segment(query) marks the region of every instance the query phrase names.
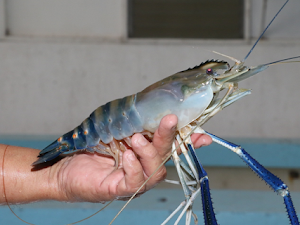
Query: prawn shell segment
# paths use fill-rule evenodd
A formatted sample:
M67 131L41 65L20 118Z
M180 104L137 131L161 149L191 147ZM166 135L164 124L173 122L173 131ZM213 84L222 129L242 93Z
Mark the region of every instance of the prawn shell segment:
M131 95L133 96L128 96L124 98L115 100L97 108L90 116L90 117L94 124L95 128L97 132L100 136L101 141L106 144L111 142L114 138L118 140L128 137L137 132L143 131L142 122L138 113L135 107L135 95Z
M93 121L89 117L82 122L81 125L74 129L73 137L76 148L77 149L82 149L86 147L87 146L96 146L99 142L100 141L100 137L95 128ZM76 138L75 140L74 136L76 136L76 133L79 134L80 138Z

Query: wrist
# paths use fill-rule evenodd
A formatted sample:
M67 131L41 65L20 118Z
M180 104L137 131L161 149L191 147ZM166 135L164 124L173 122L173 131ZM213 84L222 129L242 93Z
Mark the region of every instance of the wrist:
M45 168L47 175L47 179L42 182L44 187L47 191L44 194L44 199L50 200L63 201L69 201L63 187L63 182L61 173L63 169L65 158L54 164L46 168Z
M41 200L60 200L60 194L58 190L58 183L55 175L58 166L51 166L40 169L34 168L30 165L35 161L39 151L35 149L12 146L0 145L0 150L1 154L4 163L2 166L3 170L1 179L4 175L4 184L2 178L0 190L1 196L0 203L5 203L7 202L11 204L22 203L26 203ZM3 185L5 185L5 196L4 194L4 190Z

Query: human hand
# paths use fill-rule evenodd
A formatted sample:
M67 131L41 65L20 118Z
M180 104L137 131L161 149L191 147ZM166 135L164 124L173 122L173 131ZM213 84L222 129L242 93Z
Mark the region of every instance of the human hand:
M174 140L177 122L177 117L174 115L167 115L162 120L158 129L154 134L153 140L151 143L140 134L135 134L132 138L132 147L133 151L129 150L125 151L120 159L122 167L115 168L115 162L113 158L95 154L75 154L70 157L66 157L54 165L53 172L58 176L52 176L57 178L57 186L60 193L59 200L70 201L81 201L96 202L109 201L115 199L125 199L135 193L150 175L159 167L163 160L167 158L171 151L171 147ZM142 193L152 188L166 177L166 167L162 165L139 192ZM195 148L211 144L211 139L209 136L200 134L193 134L191 138Z

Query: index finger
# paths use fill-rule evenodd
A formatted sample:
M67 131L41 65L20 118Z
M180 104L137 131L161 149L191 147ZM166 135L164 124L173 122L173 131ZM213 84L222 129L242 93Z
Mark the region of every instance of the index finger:
M173 141L174 141L177 124L178 120L176 115L171 114L164 117L163 117L157 130L155 131L153 139L153 145L157 150L159 154L160 155L164 157L165 156L171 151Z

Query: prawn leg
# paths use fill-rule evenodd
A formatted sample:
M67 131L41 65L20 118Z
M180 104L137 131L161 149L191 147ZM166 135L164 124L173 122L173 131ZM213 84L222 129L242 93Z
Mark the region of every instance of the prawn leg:
M252 170L272 188L275 192L283 197L285 206L287 211L290 222L293 225L299 225L299 221L294 207L293 204L290 193L286 184L280 179L265 168L253 158L240 146L225 140L212 134L205 131L204 130L200 131L201 128L195 130L200 133L203 133L209 135L212 139L215 142L229 149L238 155Z
M184 194L186 199L185 201L186 202L181 204L182 206L185 205L184 209L183 209L181 214L178 217L175 223L176 224L178 224L184 213L185 211L186 213L186 224L190 224L191 217L192 213L192 205L191 198L193 191L192 185L189 186L187 183L190 179L191 175L193 180L194 179L193 174L190 174L191 172L192 171L186 172L185 168L188 166L181 166L184 164L179 157L176 151L176 147L174 142L173 144L172 155L172 159L174 163L179 177L180 183L183 189ZM166 224L175 214L175 212L179 211L181 207L175 210L162 224Z
M189 149L192 156L195 164L197 168L199 175L201 190L202 203L205 225L218 225L215 215L213 207L213 205L211 197L209 185L209 181L207 173L204 169L197 156L195 152L195 150L192 144L187 144L188 148Z
M234 84L232 84L232 87L228 89L227 93L220 99L216 99L216 101L204 111L203 115L198 118L200 119L197 119L198 123L198 127L202 125L219 112L223 110L226 107L232 104L238 100L250 94L251 94L251 90L247 89L241 89L233 90L234 86Z
M194 201L201 191L203 209L204 219L206 225L217 225L217 221L215 215L211 199L208 176L206 172L200 162L195 152L195 150L191 141L188 137L184 143L179 134L176 138L180 146L181 150L187 161L190 168L190 170L186 171L186 166L181 160L178 156L176 151L174 151L172 157L179 176L180 182L183 188L186 200L179 205L174 211L162 224L166 224L178 211L182 209L182 211L178 217L174 224L178 224L185 212L186 214L186 224L190 224L192 214L194 217L195 225L198 220L192 210L192 206ZM192 160L188 154L188 149L192 156ZM173 143L173 150L177 149ZM191 178L195 182L189 182Z

